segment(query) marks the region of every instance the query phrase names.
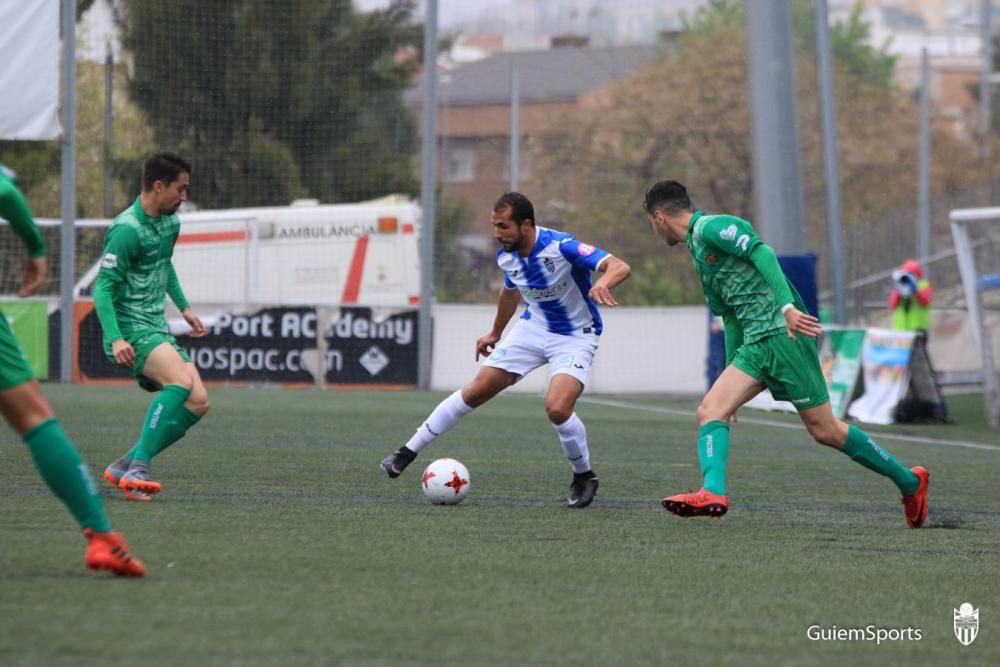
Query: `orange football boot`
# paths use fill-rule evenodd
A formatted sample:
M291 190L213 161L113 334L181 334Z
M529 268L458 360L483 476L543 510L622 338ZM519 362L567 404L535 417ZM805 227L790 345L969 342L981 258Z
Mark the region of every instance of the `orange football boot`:
M113 464L105 468L103 473L103 477L107 483L116 488L118 488L121 477L128 471L120 468L115 468Z
M921 466L916 466L910 469L918 478L920 482L916 491L912 494L902 496L902 502L904 509L906 522L910 528L920 528L925 522L928 512L928 502L929 472Z
M118 482L118 487L127 500L146 502L152 500L152 496L158 493L162 490L162 485L158 482L148 479L147 473L133 473L125 473Z
M94 570L107 570L118 576L127 576L142 577L145 573L145 567L141 561L131 555L125 539L117 532L96 532L89 528L84 530L88 543L85 559L85 563L88 568Z
M679 494L661 499L661 504L666 510L681 517L706 516L718 518L725 514L728 510L728 497L715 494L702 488L698 491Z

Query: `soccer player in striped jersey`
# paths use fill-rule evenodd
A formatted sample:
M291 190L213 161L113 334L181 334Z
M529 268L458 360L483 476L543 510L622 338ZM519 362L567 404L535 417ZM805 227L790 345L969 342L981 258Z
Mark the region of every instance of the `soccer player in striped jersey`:
M699 491L667 497L661 501L666 510L681 516L721 516L727 512L726 471L729 442L729 422L739 408L767 386L776 399L791 401L811 436L819 443L841 451L857 463L888 478L900 489L907 525L917 529L926 521L929 473L920 466L907 469L865 432L836 418L831 409L825 379L819 364L816 339L821 330L818 320L807 313L800 296L783 273L772 248L760 240L748 221L729 215L707 215L693 208L685 186L676 181L661 181L646 192L645 207L653 231L671 246L684 242L689 249L711 311L724 319L727 366L703 399L695 414L699 427L697 450L705 485Z
M497 312L491 330L476 340L476 358L487 357L474 379L440 403L407 443L380 463L389 477L396 478L428 444L457 424L460 419L533 370L548 363L550 380L544 406L573 472L568 505L579 509L592 504L599 482L591 467L585 426L573 409L586 384L603 328L598 305L617 306L611 290L631 275L630 266L606 251L581 242L569 234L537 226L532 202L521 193L507 192L496 201L491 217L495 238L501 246L497 253L497 262L505 278L498 297ZM502 341L502 335L522 299L528 304L521 317ZM604 274L592 284L591 273L595 271Z
M94 290L94 304L103 332L104 351L109 360L130 370L142 389L158 393L150 404L136 444L103 471L105 480L119 489L127 500L148 501L163 487L150 476L150 460L178 440L205 415L209 408L208 395L197 369L169 331L165 316L165 299L168 294L192 330L190 336L204 336L208 331L188 304L171 261L174 245L179 235L180 224L176 211L187 198L191 173L191 165L177 154L164 151L151 156L143 165L142 191L130 207L116 217L106 234L102 260Z
M40 474L53 493L61 500L77 521L88 541L84 564L90 569L110 571L117 575L144 576L145 566L130 554L128 545L119 533L113 531L86 463L62 429L40 387L29 364L16 340L6 317L0 311L0 410L8 424L19 434L27 446ZM36 293L46 278L48 268L44 241L26 200L14 182L12 173L0 166L0 217L4 218L25 245L28 254L19 296L26 297Z

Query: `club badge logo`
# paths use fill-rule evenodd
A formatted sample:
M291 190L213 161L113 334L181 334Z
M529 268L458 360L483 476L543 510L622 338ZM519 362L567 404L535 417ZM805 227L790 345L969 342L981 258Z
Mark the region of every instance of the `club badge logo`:
M953 609L954 615L954 632L957 639L962 645L967 646L973 643L978 635L979 623L979 609L974 609L971 603L966 602L961 604L958 609Z

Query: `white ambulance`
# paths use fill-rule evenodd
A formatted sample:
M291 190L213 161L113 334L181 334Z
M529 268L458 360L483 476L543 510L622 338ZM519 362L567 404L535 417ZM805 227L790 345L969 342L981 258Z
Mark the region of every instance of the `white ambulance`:
M412 307L419 304L420 273L418 240L420 207L403 196L395 196L354 204L321 205L313 200L299 201L290 206L180 212L181 232L174 249L173 262L187 299L195 306L337 306ZM99 267L96 263L78 284L78 294L89 295Z

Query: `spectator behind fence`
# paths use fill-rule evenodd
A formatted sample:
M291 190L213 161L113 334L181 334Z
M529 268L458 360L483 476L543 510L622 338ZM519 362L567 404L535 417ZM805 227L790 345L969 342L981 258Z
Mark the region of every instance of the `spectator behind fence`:
M893 287L889 299L889 306L892 312L892 329L902 331L918 331L928 334L931 326L931 303L933 295L933 289L929 281L924 278L921 266L915 259L909 259L904 262L899 270L894 271L892 275Z

